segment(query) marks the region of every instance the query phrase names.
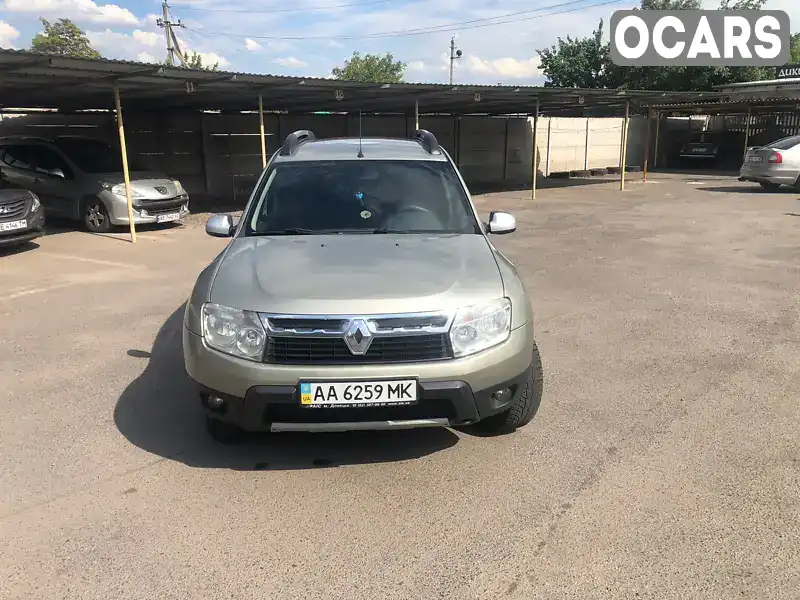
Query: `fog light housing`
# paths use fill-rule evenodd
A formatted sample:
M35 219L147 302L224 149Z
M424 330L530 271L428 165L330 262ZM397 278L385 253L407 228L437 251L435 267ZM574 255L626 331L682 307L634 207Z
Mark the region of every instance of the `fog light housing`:
M148 211L144 209L142 209L138 212L140 212L140 216L144 217L148 217L149 215Z
M512 392L511 388L504 388L494 392L492 395L493 400L499 404L502 404L508 401L512 397Z
M515 389L515 385L514 387L507 387L499 389L493 392L490 397L492 406L495 408L500 408L509 404L513 398Z
M225 413L227 409L227 404L223 398L206 392L200 393L200 397L202 405L209 410L218 413Z

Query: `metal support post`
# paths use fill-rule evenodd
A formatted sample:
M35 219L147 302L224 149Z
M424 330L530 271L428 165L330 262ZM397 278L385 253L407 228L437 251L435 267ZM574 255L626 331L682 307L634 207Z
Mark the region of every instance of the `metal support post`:
M536 200L537 166L538 123L540 108L540 102L537 97L532 138L532 189L531 196L532 200Z
M746 129L745 134L744 151L743 161L746 156L749 144L751 125L751 121L752 111L751 107L748 107Z
M121 150L122 164L128 215L130 229L131 243L136 243L136 236L130 186L130 178L127 154L127 150L119 89L115 86L114 92L118 131Z
M551 151L551 137L552 121L552 117L548 117L547 139L546 152L546 163L544 169L544 176L549 177L550 173Z
M625 187L625 179L627 155L627 150L628 128L630 112L630 101L626 101L625 117L623 123L621 137L621 148L620 183L620 191L624 191Z
M589 140L590 132L589 134L590 124L590 119L586 119L585 143L584 166L584 170L589 170Z
M655 141L654 156L653 167L654 169L658 168L659 147L660 137L660 131L661 113L657 111L656 114L656 126Z
M642 180L644 184L647 179L647 174L649 161L649 157L651 145L650 139L651 137L651 128L652 112L648 107L647 120L645 153L644 157L643 170L643 176Z
M261 152L262 164L262 168L265 168L267 163L266 147L265 130L264 124L263 103L263 99L260 93L258 97L259 114L260 136Z

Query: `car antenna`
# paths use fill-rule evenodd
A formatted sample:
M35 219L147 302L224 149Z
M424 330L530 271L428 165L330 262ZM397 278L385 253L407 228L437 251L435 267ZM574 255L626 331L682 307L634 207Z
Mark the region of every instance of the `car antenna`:
M359 147L357 157L359 158L363 158L362 145L362 113L360 109L359 111Z

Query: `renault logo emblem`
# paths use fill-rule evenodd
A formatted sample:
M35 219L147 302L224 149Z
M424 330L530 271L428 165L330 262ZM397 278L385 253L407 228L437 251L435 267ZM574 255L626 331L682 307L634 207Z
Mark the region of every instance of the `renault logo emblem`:
M344 336L344 341L353 355L364 355L368 350L373 340L373 336L363 319L354 319L350 324Z

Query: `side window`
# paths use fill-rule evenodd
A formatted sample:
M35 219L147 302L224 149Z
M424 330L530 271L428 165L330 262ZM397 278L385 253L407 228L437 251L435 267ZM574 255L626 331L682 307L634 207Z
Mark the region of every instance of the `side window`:
M64 173L66 177L71 177L72 174L65 160L55 151L50 148L42 146L31 146L30 149L32 152L32 160L35 166L35 170L40 173L47 174L55 169L59 169Z
M31 147L23 145L15 145L11 146L7 146L3 155L2 158L3 163L11 167L24 170L34 170L34 164L32 158Z

